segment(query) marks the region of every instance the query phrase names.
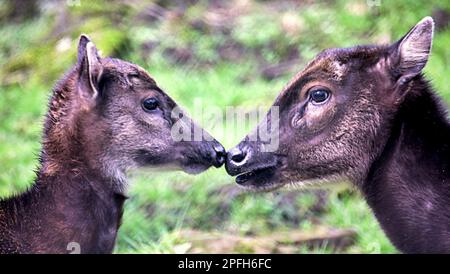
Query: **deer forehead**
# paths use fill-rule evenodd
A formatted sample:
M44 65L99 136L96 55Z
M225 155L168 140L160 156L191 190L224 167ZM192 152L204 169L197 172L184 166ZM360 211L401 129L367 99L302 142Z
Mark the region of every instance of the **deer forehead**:
M145 69L138 65L117 59L111 58L105 58L102 63L104 69L110 71L110 72L114 72L125 75L129 75L132 74L137 75L143 80L145 80L151 82L151 83L156 85L156 81L153 78Z
M326 81L331 81L338 82L342 80L350 73L361 68L365 67L369 68L373 66L379 71L383 71L383 65L387 65L381 62L385 59L380 58L386 50L386 46L357 46L350 48L333 48L325 50L320 53L311 61L306 65L304 69L297 74L283 89L282 94L283 94L289 90L305 77Z
M323 77L323 72L327 75L325 80L341 81L344 77L348 70L348 66L340 61L337 57L333 56L328 56L318 55L317 57L307 64L305 68L294 76L294 77L285 87L282 92L283 94L289 90L306 76L313 78L316 76L322 75L321 78Z

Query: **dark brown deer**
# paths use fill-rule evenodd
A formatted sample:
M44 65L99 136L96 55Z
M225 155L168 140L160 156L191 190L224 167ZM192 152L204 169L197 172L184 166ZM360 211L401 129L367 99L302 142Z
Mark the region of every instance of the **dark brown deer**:
M113 251L116 235L120 224L127 186L126 175L128 170L148 166L156 167L169 166L185 170L190 173L198 173L212 166L220 167L225 159L225 151L220 144L185 116L173 117L172 112L178 105L164 93L144 70L136 65L114 58L100 58L93 43L84 34L80 39L78 50L78 64L55 86L46 118L40 162L35 183L27 192L18 196L0 201L0 253L67 253L72 250L84 253L109 253ZM174 140L171 128L183 118L181 130L192 134L195 130L203 132L204 141Z
M430 54L434 25L432 18L426 17L397 42L386 46L358 46L351 48L329 49L322 52L284 88L274 103L267 117L267 123L261 123L255 133L250 134L239 144L228 152L226 166L228 173L233 176L238 175L235 182L249 189L270 191L285 186L316 186L326 183L348 180L361 190L385 232L395 246L401 251L409 253L427 253L450 252L450 126L445 109L422 73ZM259 137L261 127L275 128L275 122L279 127L278 148L268 152L265 148L266 142ZM270 113L279 110L279 120L273 121ZM272 131L272 137L276 138L277 133Z

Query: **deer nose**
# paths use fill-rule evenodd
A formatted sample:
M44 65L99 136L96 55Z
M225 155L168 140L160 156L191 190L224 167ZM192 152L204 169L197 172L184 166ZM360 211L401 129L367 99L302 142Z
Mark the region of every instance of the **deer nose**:
M247 163L248 159L248 154L246 150L247 149L242 149L237 146L228 151L226 160L225 167L228 173L233 176L238 174L241 173L243 166Z
M247 154L246 151L243 150L237 147L234 148L228 152L228 157L230 162L235 165L241 165L245 163Z
M221 167L225 162L226 156L226 152L223 146L218 143L217 143L213 145L213 148L215 152L215 156L214 158L213 165L217 168Z
M230 155L231 161L232 161L237 164L241 163L245 158L246 155L245 152L244 152L240 150L236 151L235 150L234 154L232 154Z

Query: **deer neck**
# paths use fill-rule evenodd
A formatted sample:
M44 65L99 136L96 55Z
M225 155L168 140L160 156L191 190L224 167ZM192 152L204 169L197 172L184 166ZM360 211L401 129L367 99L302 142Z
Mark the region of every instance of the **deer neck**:
M102 137L101 125L94 125L100 134L87 133L86 128L92 126L88 116L72 110L73 102L69 101L73 95L67 87L70 81L62 84L65 89L55 91L51 104L59 107L50 110L47 118L42 151L40 155L40 165L35 183L31 189L25 193L9 200L4 201L0 208L8 208L9 217L5 218L8 223L7 227L15 233L14 239L9 239L19 247L18 252L24 252L67 253L71 251L87 253L107 253L112 252L117 232L121 221L123 206L126 196L116 186L124 186L124 177L115 177L104 171L101 156L101 145L99 141ZM59 103L54 103L55 95ZM19 224L13 220L21 220Z
M442 109L439 101L433 94L425 81L421 79L416 80L413 87L394 120L390 136L381 154L371 167L366 179L362 185L362 190L369 204L387 235L398 249L404 252L450 252L450 246L450 173L450 127L445 113Z
M78 75L78 69L75 67L56 85L49 103L49 110L46 117L43 140L43 148L40 156L41 162L40 174L51 177L56 176L61 173L66 174L69 169L72 173L79 174L91 174L105 182L110 183L104 186L106 188L111 188L118 193L124 193L126 185L125 169L120 168L120 164L114 164L113 157L107 157L107 146L112 138L108 125L100 119L96 109L86 109L80 101L77 89Z
M123 209L123 205L126 197L122 188L125 184L124 175L112 176L104 170L102 156L101 130L97 136L91 132L86 133L86 127L92 128L88 118L75 127L69 140L67 144L59 144L55 139L52 145L64 147L67 153L56 154L43 151L42 156L42 166L36 184L50 193L55 202L55 211L60 213L61 219L50 218L50 223L58 223L65 226L64 230L70 232L63 235L57 231L64 240L80 244L81 252L98 253L108 253L112 251L118 229L120 225ZM97 125L99 131L102 127Z
M57 177L61 174L72 175L76 176L88 174L92 177L94 181L99 181L104 182L100 186L106 190L125 195L127 185L126 170L120 166L124 164L108 155L108 142L112 139L108 135L107 126L95 122L89 114L84 115L82 113L75 121L76 125L72 128L70 132L66 130L61 137L52 132L44 137L43 148L40 156L41 162L41 166L40 173L49 177Z
M69 252L69 246L72 242L79 246L82 253L108 253L112 252L119 227L121 223L124 203L127 197L106 186L111 184L110 179L99 176L96 173L86 170L79 174L70 172L49 178L39 175L37 185L43 185L41 182L45 179L45 186L40 188L41 196L45 196L48 199L42 203L45 210L37 215L41 217L42 227L51 230L55 230L50 232L42 231L42 234L49 233L54 236L57 242L48 246L50 250L56 247L59 253L63 247L63 251ZM49 206L53 208L49 213L47 201L50 200L55 204Z
M67 253L71 252L92 253L110 253L113 249L118 229L120 225L124 204L126 197L119 193L114 192L111 188L105 187L112 182L86 167L74 165L72 170L67 170L50 175L41 171L37 171L37 178L35 184L26 192L21 195L8 200L0 201L0 211L4 210L5 217L0 215L0 231L1 235L3 230L15 232L11 236L2 239L16 248L14 252L25 253ZM44 166L49 158L43 161ZM3 248L0 244L0 254Z

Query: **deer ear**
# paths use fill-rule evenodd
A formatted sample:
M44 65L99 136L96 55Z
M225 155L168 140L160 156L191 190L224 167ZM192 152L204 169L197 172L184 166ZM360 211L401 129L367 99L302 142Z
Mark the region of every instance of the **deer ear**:
M397 88L403 87L407 83L414 77L420 73L427 63L431 49L434 29L434 20L430 17L425 17L419 22L402 38L391 46L392 51L389 57L392 71L393 70L398 78L396 84Z
M99 93L99 88L98 84L102 73L102 67L97 49L93 43L86 35L82 34L80 37L78 48L78 60L79 78L78 89L82 98L89 100L95 100Z

